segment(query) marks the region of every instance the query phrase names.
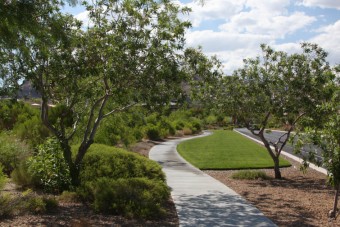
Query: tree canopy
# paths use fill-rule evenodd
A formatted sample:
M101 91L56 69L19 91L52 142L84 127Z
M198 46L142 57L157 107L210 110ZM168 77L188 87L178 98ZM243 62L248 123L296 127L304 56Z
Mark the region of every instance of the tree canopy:
M275 178L281 178L281 174L279 168L279 157L290 136L291 132L295 129L297 124L304 116L308 116L312 117L317 106L332 96L332 90L328 88L334 78L331 68L326 60L327 53L317 45L308 43L304 43L301 45L303 53L289 55L285 52L275 51L267 45L261 45L262 51L262 56L254 59L248 59L244 60L244 67L236 71L233 76L223 78L219 99L222 107L237 119L239 123L244 124L252 133L260 138L264 144L273 160L275 165ZM277 141L270 141L265 138L264 133L268 125L270 118L274 118L287 128L287 132Z
M188 12L188 9L180 7L167 0L158 1L152 0L141 1L133 0L113 1L102 0L92 3L84 3L89 13L89 23L87 27L76 20L70 15L65 15L60 12L60 1L45 1L37 8L33 18L34 22L38 25L37 29L26 28L18 28L14 33L16 42L2 42L0 59L1 63L0 70L2 85L5 89L18 87L18 83L22 80L29 80L42 96L41 117L44 123L54 134L58 138L71 171L73 184L78 184L79 166L88 148L93 142L94 136L102 120L106 117L135 105L161 106L172 100L178 100L183 95L181 84L188 79L188 74L183 73L179 67L184 41L184 31L191 24L179 19L178 14ZM76 133L82 133L82 140L75 161L71 158L70 141ZM56 104L59 110L52 116L48 107L50 103Z

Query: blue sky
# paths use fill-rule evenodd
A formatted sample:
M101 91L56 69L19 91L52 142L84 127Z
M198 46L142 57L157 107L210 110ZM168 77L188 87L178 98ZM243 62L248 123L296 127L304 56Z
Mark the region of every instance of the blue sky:
M340 0L205 0L204 5L200 4L198 0L173 0L177 4L190 7L193 11L188 15L182 17L192 22L193 27L186 32L187 46L193 47L202 46L204 52L208 55L215 55L222 61L223 65L224 71L229 74L234 70L242 66L242 60L245 58L254 57L260 54L260 43L266 43L278 50L283 50L289 53L299 52L300 48L300 43L305 41L319 44L322 47L329 53L328 61L332 64L340 64ZM64 10L73 14L78 18L82 20L86 20L86 14L83 7L77 6L76 8L66 7Z

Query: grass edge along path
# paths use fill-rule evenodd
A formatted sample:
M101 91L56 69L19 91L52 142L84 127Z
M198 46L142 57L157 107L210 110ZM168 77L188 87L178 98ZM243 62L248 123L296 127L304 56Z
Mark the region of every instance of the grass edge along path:
M193 139L180 143L177 147L178 152L183 158L196 167L203 170L251 169L273 168L274 164L272 159L265 148L261 145L233 131L225 130L215 130L212 135L200 138ZM288 167L292 165L286 160L280 157L280 167Z

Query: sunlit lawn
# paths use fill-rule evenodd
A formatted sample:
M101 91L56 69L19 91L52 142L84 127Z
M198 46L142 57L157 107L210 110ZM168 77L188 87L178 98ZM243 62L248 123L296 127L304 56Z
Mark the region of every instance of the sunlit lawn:
M233 131L223 130L218 130L209 136L186 141L178 145L177 149L181 156L199 169L238 169L273 168L273 161L265 148L259 144ZM290 166L289 162L283 159L280 159L280 167Z

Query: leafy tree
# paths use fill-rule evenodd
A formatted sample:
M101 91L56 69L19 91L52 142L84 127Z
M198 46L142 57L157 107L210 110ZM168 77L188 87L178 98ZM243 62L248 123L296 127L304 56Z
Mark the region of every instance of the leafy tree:
M219 80L223 74L221 67L222 65L216 56L211 57L207 57L202 51L201 47L197 48L190 48L186 49L184 53L184 57L182 65L182 70L191 78L190 83L184 85L184 89L189 100L190 98L193 105L197 107L201 106L208 107L206 108L212 107L215 101L216 93L215 95L217 85Z
M305 129L303 132L298 134L298 140L294 143L296 151L303 151L307 145L307 147L315 146L320 149L323 160L321 161L316 159L314 152L309 152L309 155L304 157L304 167L308 166L307 160L317 163L326 169L328 173L328 183L334 187L335 192L333 208L329 213L330 218L336 218L338 200L340 188L340 117L339 113L340 107L340 90L339 83L335 83L333 88L335 91L333 96L334 97L316 108L316 118L306 120L304 125Z
M244 60L244 67L236 71L232 77L226 77L222 79L222 84L219 94L220 106L230 113L231 116L237 117L238 122L243 124L256 136L260 138L274 162L274 166L275 178L280 179L281 175L279 164L279 157L283 149L300 120L305 116L314 117L315 108L330 97L332 92L326 87L334 77L330 67L326 59L327 53L321 48L314 44L304 43L301 45L303 53L289 55L284 52L276 51L265 45L261 45L262 51L262 58L258 57L254 59L250 59ZM264 137L264 133L272 116L281 122L288 131L276 141L271 141Z
M37 12L37 23L41 24L39 33L20 33L19 40L15 45L7 45L1 46L1 60L0 74L3 80L7 82L9 87L20 79L29 79L42 96L41 113L41 119L50 131L57 137L63 151L63 155L69 167L73 185L78 185L80 165L86 152L93 142L98 128L103 119L115 113L124 111L133 106L143 104L156 108L181 95L181 83L187 79L186 75L180 72L179 64L180 52L184 44L184 31L190 24L177 19L178 14L188 10L180 8L167 0L158 1L152 0L139 1L135 0L112 1L100 0L92 4L86 3L86 7L89 12L89 27L85 28L71 16L60 13L58 2L51 1L44 2ZM72 158L70 143L76 132L82 136L80 146L74 160ZM58 109L50 113L49 103L58 104Z

